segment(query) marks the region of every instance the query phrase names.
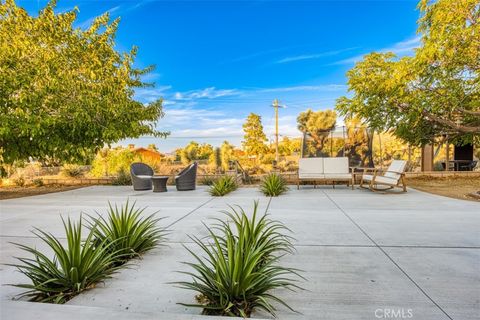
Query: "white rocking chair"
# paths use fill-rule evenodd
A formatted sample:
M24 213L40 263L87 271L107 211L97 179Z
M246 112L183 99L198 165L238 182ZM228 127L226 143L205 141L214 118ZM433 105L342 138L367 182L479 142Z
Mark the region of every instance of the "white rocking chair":
M407 192L405 180L405 172L407 164L407 161L403 160L393 160L392 162L386 171L383 171L383 176L380 170L375 170L373 175L363 174L360 184L360 187L369 189L373 191L385 191L397 187L402 188L403 192ZM378 188L379 185L387 186L387 188ZM365 183L368 186L364 186Z

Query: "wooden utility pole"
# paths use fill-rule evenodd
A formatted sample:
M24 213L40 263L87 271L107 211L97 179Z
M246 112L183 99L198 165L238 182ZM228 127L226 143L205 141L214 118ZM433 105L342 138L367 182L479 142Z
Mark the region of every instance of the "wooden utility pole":
M279 136L278 127L278 108L280 108L284 106L280 106L279 103L278 99L275 99L273 102L272 106L275 110L275 152L276 156L275 158L278 165L279 159L279 155L278 144L279 144L278 140Z

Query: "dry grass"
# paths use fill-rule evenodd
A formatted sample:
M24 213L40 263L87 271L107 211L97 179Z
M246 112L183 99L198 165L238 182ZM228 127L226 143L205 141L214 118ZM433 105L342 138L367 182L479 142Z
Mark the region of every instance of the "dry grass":
M75 186L69 185L70 186L64 185L45 185L47 186L35 187L32 186L26 187L10 186L0 187L0 200L18 198L31 196L44 194L65 191L72 190L80 188L85 187L85 185L73 185Z
M440 195L459 199L475 201L480 201L480 198L471 195L480 191L480 176L471 177L463 177L459 176L445 177L440 178L427 176L419 176L421 177L407 178L407 185L416 189L427 192Z

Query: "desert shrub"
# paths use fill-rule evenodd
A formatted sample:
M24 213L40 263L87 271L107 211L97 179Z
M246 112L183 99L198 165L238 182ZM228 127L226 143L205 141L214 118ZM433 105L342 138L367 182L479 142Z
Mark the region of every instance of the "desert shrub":
M37 187L40 187L44 186L44 182L43 179L39 178L34 179L32 181L33 185Z
M117 205L113 206L109 203L108 214L106 218L99 214L96 218L91 216L87 226L94 232L95 243L101 246L107 246L109 251L118 253L116 262L116 265L120 265L132 258L137 257L143 253L156 247L165 236L165 230L157 225L161 218L155 218L155 213L145 217L142 216L146 208L136 208L134 203L130 205L128 199L125 205L118 207Z
M275 154L271 153L267 153L263 155L262 155L260 160L261 164L266 165L272 165L272 164L275 159Z
M14 179L13 180L14 184L17 186L21 187L25 186L25 178L22 176L20 176Z
M232 176L224 176L214 181L210 187L209 193L213 196L223 196L237 189L237 184L234 177Z
M79 165L71 164L67 164L63 165L61 172L64 176L68 177L72 177L72 178L81 176L82 174L83 176L83 172L80 166Z
M20 244L16 244L20 249L32 255L34 258L17 258L21 263L12 265L31 280L31 283L21 284L15 284L14 286L29 290L20 294L19 298L25 297L33 301L57 303L64 303L81 292L95 286L95 284L110 277L118 269L114 264L117 258L118 253L112 250L113 244L106 241L100 245L94 245L95 227L88 233L84 242L82 238L82 218L78 223L72 223L69 218L67 221L63 220L66 239L66 246L58 238L39 229L35 229L34 234L54 252L53 258L49 258L46 254L33 247Z
M255 203L253 215L250 219L241 208L227 212L227 216L232 222L220 221L211 228L207 228L209 234L208 243L194 237L190 237L199 249L190 249L185 247L195 259L195 263L185 263L193 269L193 272L183 272L192 277L192 281L176 282L179 287L197 292L197 304L183 304L181 305L203 308L203 314L249 317L254 308L262 309L275 316L276 309L272 302L281 304L293 311L289 305L274 294L275 289L286 288L291 289L300 288L294 283L301 277L296 269L283 267L278 264L280 256L292 251L291 239L283 234L287 229L279 222L268 219L265 214L257 220L257 213L258 203ZM199 252L204 253L202 257Z
M281 172L292 172L292 171L296 172L298 170L298 166L295 161L280 161L277 167L279 168Z
M213 177L209 176L204 176L202 180L201 179L201 184L209 186L210 186L217 180Z
M267 196L278 196L283 193L287 191L288 189L286 182L283 177L282 178L279 174L273 173L271 173L264 178L260 186L260 190Z
M130 173L126 171L122 168L118 173L116 177L112 180L112 185L131 185L132 183L132 181Z

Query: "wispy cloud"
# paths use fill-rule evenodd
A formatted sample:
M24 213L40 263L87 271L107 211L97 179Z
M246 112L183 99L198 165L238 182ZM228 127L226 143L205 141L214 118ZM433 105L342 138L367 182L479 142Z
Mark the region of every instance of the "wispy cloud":
M78 23L78 25L81 29L85 29L89 27L95 20L98 16L93 16L95 17L91 17L86 20L82 22ZM110 15L116 12L119 12L121 6L115 6L105 11L105 13L109 13Z
M289 63L299 61L306 60L317 59L325 57L337 55L343 53L343 52L347 52L359 48L357 47L351 47L353 48L348 48L337 50L328 51L319 53L311 54L305 54L287 57L281 59L274 62L274 63L279 64Z
M161 74L159 73L152 72L141 76L141 80L145 82L150 82L155 80L161 77Z
M415 36L415 37L404 40L396 43L389 47L378 50L373 50L376 52L384 53L388 52L392 52L398 56L403 56L410 55L414 53L415 49L419 47L421 43L421 36ZM352 64L362 60L364 56L369 53L363 53L365 54L355 56L332 63L331 65Z
M268 93L283 92L306 91L340 91L344 90L348 87L347 86L342 84L326 84L322 85L314 85L292 86L283 87L267 88L259 88L252 91L256 92Z
M135 92L135 98L142 102L146 102L146 103L154 101L162 97L165 97L167 91L171 89L172 87L167 85L167 86L152 87L140 88L136 89Z
M240 136L242 129L241 125L245 119L232 117L228 115L223 111L216 109L201 108L197 106L187 106L183 104L165 108L165 116L159 123L161 129L173 131L171 137L180 138L189 138L193 139L218 137L219 138L224 138L227 136Z
M295 47L290 46L289 47L285 47L268 50L261 51L241 56L225 61L218 63L221 64L239 62L253 59L259 57L263 56L268 55L286 50L294 48Z
M188 91L184 92L176 92L173 97L173 98L177 100L184 100L205 99L213 99L221 97L239 95L240 91L236 89L217 89L214 87L210 87L202 89Z
M147 4L152 1L145 0L137 3L126 5L119 5L111 8L104 12L104 13L108 13L113 17L117 17L123 15L124 15L141 7ZM77 24L81 29L85 29L89 27L97 17L103 14L102 12L101 14L91 17Z
M217 138L224 139L236 137L241 137L242 133L241 127L235 128L229 127L231 126L219 127L218 126L213 128L197 129L185 129L176 131L173 137L178 138L200 139L211 138Z

